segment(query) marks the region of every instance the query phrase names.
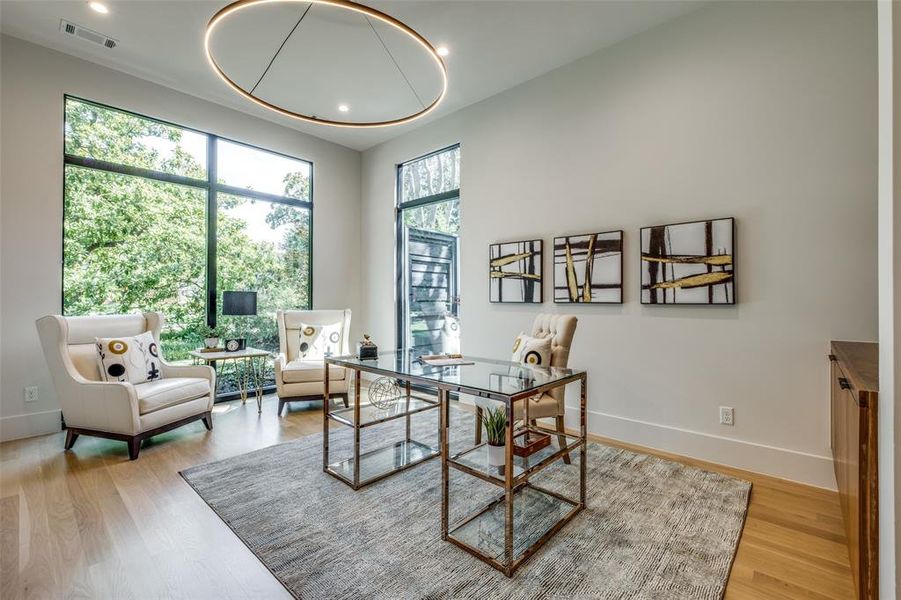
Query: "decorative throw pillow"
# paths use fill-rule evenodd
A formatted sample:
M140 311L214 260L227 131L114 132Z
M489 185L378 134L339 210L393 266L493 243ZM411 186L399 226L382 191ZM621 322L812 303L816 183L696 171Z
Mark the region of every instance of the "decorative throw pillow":
M511 361L525 364L533 366L549 366L551 353L551 337L540 338L532 337L521 333L516 338L513 345Z
M309 360L316 360L331 355L340 353L341 343L341 323L322 325L301 324L300 331L299 353L301 358Z
M458 317L449 314L444 316L444 321L441 332L442 353L450 354L455 354L460 353L460 326Z
M103 338L95 338L98 351L98 364L101 376L104 381L125 382L136 384L162 379L158 347L156 342L151 332L145 332L133 337Z

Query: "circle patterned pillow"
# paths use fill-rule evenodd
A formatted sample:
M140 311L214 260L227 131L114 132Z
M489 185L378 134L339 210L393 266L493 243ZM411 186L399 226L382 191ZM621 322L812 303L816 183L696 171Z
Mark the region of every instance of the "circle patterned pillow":
M533 366L537 366L546 367L550 366L552 337L538 338L529 336L522 332L515 338L512 350L511 361Z
M157 345L152 333L148 331L133 337L101 338L95 338L98 354L98 368L103 381L120 382L126 382L137 384L161 379L162 375L160 370L161 364Z

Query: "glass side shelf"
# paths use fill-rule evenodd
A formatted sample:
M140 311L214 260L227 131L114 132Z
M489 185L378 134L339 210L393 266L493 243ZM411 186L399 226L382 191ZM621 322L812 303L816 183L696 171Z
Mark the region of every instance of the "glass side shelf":
M394 472L399 471L440 454L440 450L423 443L414 440L406 441L402 440L391 445L367 452L360 455L359 487ZM353 457L328 464L328 471L349 483L353 486L354 476L354 460Z
M498 466L488 465L488 444L482 444L449 458L449 464L465 472L488 479L493 483L504 485L505 470L503 465ZM545 466L542 462L549 459L559 452L561 448L556 437L552 436L550 444L527 457L513 456L513 471L514 483L518 483L524 475L530 475L538 471ZM575 454L579 446L579 439L566 436L565 441L565 447L571 454ZM546 464L552 464L555 460L551 460ZM558 459L563 459L561 455Z
M413 414L438 407L439 402L414 396L410 398L409 405L404 397L387 408L380 408L371 404L360 404L360 422L359 427L365 427ZM330 411L329 417L351 427L355 426L354 415L354 406Z
M578 504L547 493L530 485L526 485L514 492L513 529L513 561L518 560L547 534L555 526L578 510ZM504 563L505 535L505 506L502 496L448 532L449 537L470 547L499 562Z

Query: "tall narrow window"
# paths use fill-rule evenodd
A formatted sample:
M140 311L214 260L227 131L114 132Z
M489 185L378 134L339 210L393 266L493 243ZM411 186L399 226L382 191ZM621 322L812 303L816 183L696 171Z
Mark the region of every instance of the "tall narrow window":
M461 328L459 310L459 287L460 177L460 147L454 146L398 166L397 257L398 282L397 287L397 338L400 345L417 353L459 352Z
M311 307L312 212L312 164L301 160L67 96L65 134L63 312L70 315L159 311L165 315L166 325L161 337L167 360L187 360L189 351L202 345L204 325L222 325L229 335L247 337L248 343L270 351L278 348L275 309ZM222 317L220 307L223 290L257 291L258 315L246 317Z

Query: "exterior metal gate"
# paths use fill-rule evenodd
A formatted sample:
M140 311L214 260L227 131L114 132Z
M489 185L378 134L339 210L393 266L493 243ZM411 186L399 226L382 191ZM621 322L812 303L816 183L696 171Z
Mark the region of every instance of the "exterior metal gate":
M418 354L443 353L442 333L447 315L458 317L458 236L411 228L407 232L407 260L406 271L408 290L407 306L408 341Z

